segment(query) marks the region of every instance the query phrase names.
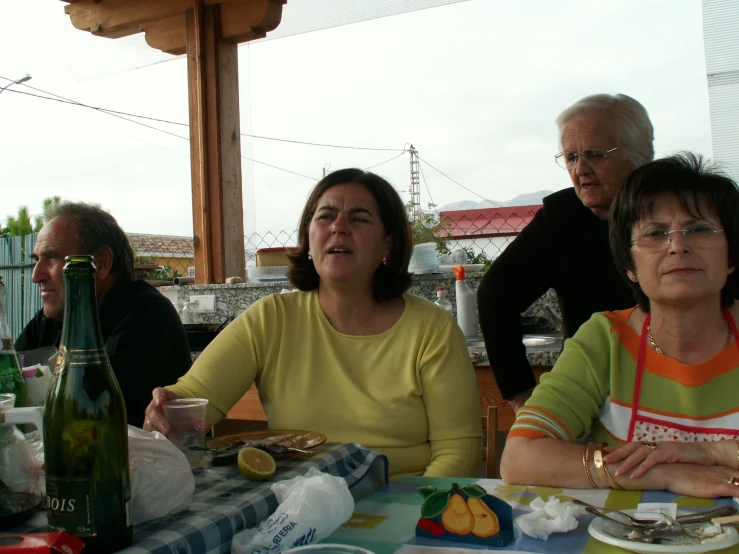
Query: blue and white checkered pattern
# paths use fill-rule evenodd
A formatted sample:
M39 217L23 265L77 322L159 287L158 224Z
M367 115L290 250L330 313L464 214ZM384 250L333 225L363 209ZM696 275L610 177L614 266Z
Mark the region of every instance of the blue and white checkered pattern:
M119 552L127 554L155 553L160 554L204 554L229 552L234 534L256 526L274 512L278 504L275 496L270 487L275 481L288 479L306 473L311 466L329 474L345 478L350 489L360 483L377 464L381 465L387 483L387 458L355 443L325 443L318 452L309 457L290 457L277 460L277 472L271 479L263 482L250 481L241 475L236 465L213 467L209 466L195 473L195 491L192 505L189 510L170 516L135 526L132 546ZM32 524L46 521L39 518L34 518L24 525L7 531L14 533L27 533L45 531L45 526L38 527Z

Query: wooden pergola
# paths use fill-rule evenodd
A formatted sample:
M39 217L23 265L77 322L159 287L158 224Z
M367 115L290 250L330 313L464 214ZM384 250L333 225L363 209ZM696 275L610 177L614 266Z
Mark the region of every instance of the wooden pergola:
M148 45L174 55L187 54L193 221L196 279L198 284L223 283L230 275L245 278L245 262L242 187L237 44L263 37L279 25L285 0L65 0L65 11L75 28L103 37L114 39L143 32Z

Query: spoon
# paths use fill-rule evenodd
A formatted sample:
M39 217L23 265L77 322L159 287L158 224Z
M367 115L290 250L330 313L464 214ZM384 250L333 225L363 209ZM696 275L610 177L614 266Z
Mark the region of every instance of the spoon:
M629 518L633 522L629 523L616 519L607 515L591 505L589 505L585 508L587 512L597 516L611 521L632 530L647 531L652 530L665 525L665 522L653 521L650 520L648 523L641 523L648 520L639 520L616 510L613 510Z

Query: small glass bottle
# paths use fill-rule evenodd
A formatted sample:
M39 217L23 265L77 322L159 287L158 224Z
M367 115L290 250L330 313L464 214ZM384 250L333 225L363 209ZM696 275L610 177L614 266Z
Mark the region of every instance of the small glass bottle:
M10 393L15 395L15 407L22 407L27 406L27 388L9 329L6 316L5 303L5 296L6 290L1 278L0 280L0 393Z
M444 287L440 286L437 291L437 300L435 303L446 310L453 318L454 315L454 309L452 304L448 299L448 294Z

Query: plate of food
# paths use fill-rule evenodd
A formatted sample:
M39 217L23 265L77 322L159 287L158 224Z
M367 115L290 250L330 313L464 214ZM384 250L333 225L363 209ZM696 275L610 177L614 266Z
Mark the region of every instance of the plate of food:
M468 274L478 272L482 270L485 264L451 264L453 265L440 265L438 269L444 273L453 273L453 268L459 265L462 265L465 269L465 274Z
M231 449L246 446L257 446L277 444L289 448L309 449L314 448L326 442L327 438L323 433L304 430L259 430L218 437L208 441L206 446L211 449Z
M739 534L735 528L729 525L721 525L709 523L694 524L659 530L651 534L631 530L607 519L597 517L589 524L588 531L591 536L605 543L638 553L662 553L691 554L701 553L724 549L739 543ZM614 518L622 518L616 512L607 514ZM622 510L632 516L636 510Z

